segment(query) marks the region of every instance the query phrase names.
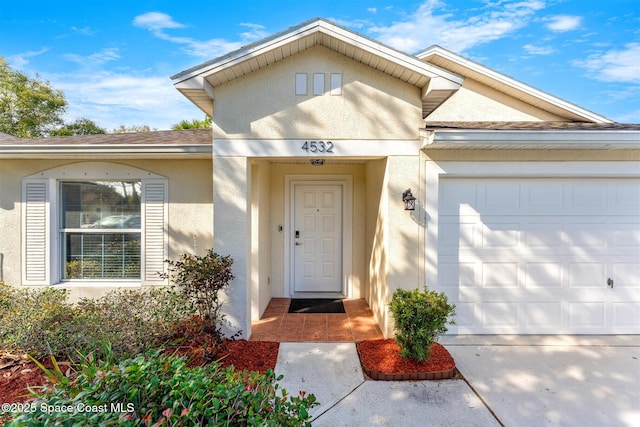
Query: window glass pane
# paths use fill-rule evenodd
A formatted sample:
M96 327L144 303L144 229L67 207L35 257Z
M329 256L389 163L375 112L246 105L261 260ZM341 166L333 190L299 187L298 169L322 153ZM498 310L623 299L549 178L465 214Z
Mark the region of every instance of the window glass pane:
M115 228L140 229L141 181L96 181L92 182L61 182L61 228L88 228L111 229Z
M85 232L83 233L63 233L65 249L64 274L64 279L140 279L140 233L95 233Z

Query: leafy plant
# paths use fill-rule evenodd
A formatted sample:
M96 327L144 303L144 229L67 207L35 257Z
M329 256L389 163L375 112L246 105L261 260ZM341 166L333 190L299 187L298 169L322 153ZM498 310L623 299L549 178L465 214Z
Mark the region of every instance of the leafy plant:
M253 372L237 372L231 367L222 369L215 363L202 367L189 368L184 358L163 355L159 353L151 353L117 363L108 362L96 362L94 358L85 357L76 379L69 381L61 381L32 392L35 398L33 406L35 411L18 415L9 426L35 425L120 425L127 426L150 425L218 425L241 426L309 426L309 409L317 405L314 395L301 392L297 397L291 397L277 384L283 376L276 377L272 370L263 375ZM46 409L55 407L76 409L66 412L51 412Z
M203 331L209 339L205 345L204 352L205 358L212 359L223 348L225 335L222 329L226 323L225 316L221 309L223 304L220 293L229 287L234 277L231 268L233 261L230 256L222 256L209 249L206 255L202 256L187 254L182 255L178 261L167 260L169 273L160 275L165 278L171 277L173 281L182 291L187 298L191 308L199 315ZM242 331L238 331L232 338L239 336Z
M68 303L68 292L62 288L18 288L0 284L0 349L27 352L36 356L44 356L51 353L59 357L74 358L77 351L86 354L90 352L102 353L104 343L111 343L113 353L120 357L130 357L162 344L174 334L176 325L191 314L182 294L169 287L142 289L122 289L111 292L99 299L83 299L76 304Z
M455 305L449 304L445 294L426 289L422 291L418 289L410 290L397 289L394 293L389 306L395 321L396 339L401 350L401 356L418 361L422 361L429 358L431 346L437 338L448 330L447 325L455 322L449 318L455 315Z

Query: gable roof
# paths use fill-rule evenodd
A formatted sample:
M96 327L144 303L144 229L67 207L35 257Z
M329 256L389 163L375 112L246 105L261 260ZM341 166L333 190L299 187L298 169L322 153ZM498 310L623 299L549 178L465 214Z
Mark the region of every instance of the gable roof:
M499 91L519 99L534 106L572 121L603 123L613 123L610 119L563 100L484 66L454 53L439 46L434 45L417 54L418 58L456 73L466 78L472 79Z
M213 116L213 101L215 97L215 87L238 78L315 46L323 46L350 58L422 89L424 118L455 92L459 89L464 79L456 74L392 48L372 39L346 29L321 18L317 18L298 25L249 45L181 72L171 77L178 90L208 115Z

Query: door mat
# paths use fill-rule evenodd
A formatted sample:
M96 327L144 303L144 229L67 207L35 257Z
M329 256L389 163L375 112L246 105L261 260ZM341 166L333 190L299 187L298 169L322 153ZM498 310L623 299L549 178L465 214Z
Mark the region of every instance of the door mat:
M345 311L342 299L292 299L290 304L288 313L345 313Z

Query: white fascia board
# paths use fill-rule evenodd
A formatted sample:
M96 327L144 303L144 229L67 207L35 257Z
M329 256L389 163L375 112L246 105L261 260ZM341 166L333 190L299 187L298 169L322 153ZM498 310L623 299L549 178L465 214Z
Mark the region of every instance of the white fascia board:
M190 79L179 82L174 85L176 89L181 90L197 90L202 92L207 95L210 99L214 100L214 88L204 77L200 76L196 76Z
M292 158L376 158L388 156L418 156L420 145L420 140L324 140L324 152L319 151L319 145L316 146L316 151L302 149L305 143L310 143L312 140L239 140L215 139L213 143L213 157L257 157ZM331 143L331 152L327 151ZM318 143L321 141L312 141Z
M48 156L99 156L120 155L147 155L175 157L177 155L183 155L187 156L198 155L211 155L212 151L211 145L188 145L184 144L178 145L158 145L148 144L126 145L45 145L41 144L35 145L16 144L18 145L0 145L0 158L6 157L29 156L27 157Z
M461 85L464 79L458 75L412 56L390 48L374 40L337 26L323 20L317 20L303 27L295 29L272 39L267 39L264 43L238 50L222 57L217 61L210 63L206 63L183 74L178 74L172 77L176 86L182 82L197 76L204 76L218 72L259 55L315 33L320 32L329 36L345 42L357 48L361 49L395 63L412 71L430 77L441 77Z
M290 42L295 39L304 37L316 31L318 23L314 22L304 27L297 29L293 32L288 32L272 39L268 39L263 43L239 49L229 53L211 62L206 62L200 66L197 66L184 72L172 76L171 79L175 81L174 86L182 82L197 76L204 76L218 72L251 58Z
M476 148L484 144L493 148L502 145L506 148L516 148L520 146L534 149L536 145L553 146L560 148L613 148L640 149L640 131L626 131L622 130L612 131L542 131L476 130L438 130L429 132L432 135L426 135L424 148L463 148L467 146Z
M533 96L558 107L564 109L585 119L597 123L612 123L613 121L605 117L587 110L542 91L534 88L526 84L467 59L438 46L435 46L415 55L419 58L424 58L431 55L440 56L469 69L529 95Z
M351 45L362 49L370 53L381 57L408 69L414 72L422 74L430 78L442 78L450 81L460 86L464 80L461 76L421 60L415 57L388 47L379 42L325 22L321 21L321 31L330 36L343 41Z

